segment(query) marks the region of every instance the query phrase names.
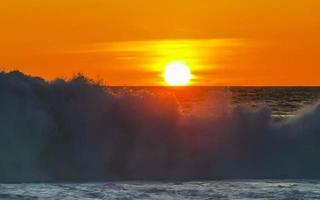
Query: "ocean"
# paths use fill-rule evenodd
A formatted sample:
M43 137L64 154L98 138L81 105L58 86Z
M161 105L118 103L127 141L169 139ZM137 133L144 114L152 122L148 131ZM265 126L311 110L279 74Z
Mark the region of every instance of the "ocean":
M0 185L0 199L17 200L32 200L39 199L54 200L61 199L76 200L80 199L87 200L110 199L129 200L133 199L150 200L150 199L157 200L209 200L264 199L291 200L316 199L320 199L320 181L310 180L231 180L229 181L205 181L183 182L116 182L94 183L81 183L83 184L71 183L33 184L24 184Z
M177 99L183 112L187 114L195 107L204 102L208 102L206 106L210 105L210 100L216 100L213 98L221 98L222 95L225 101L227 98L233 106L245 105L252 108L257 108L260 106L267 106L272 111L272 115L275 120L284 120L293 117L299 113L299 111L315 104L320 100L320 87L213 87L207 86L209 87L112 87L112 90L118 91L122 91L126 89L134 91L147 91L155 94L164 93L173 94ZM210 111L210 106L206 108Z
M150 87L105 87L80 76L70 80L59 80L48 82L40 78L27 76L19 72L2 73L0 80L0 199L320 199L320 189L320 133L320 107L318 101L320 97L320 87Z

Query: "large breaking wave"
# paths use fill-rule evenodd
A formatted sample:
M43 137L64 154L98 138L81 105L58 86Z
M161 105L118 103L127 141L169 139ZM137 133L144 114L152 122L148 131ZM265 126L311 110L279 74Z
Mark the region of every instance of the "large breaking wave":
M19 72L0 73L0 182L59 181L95 181L118 180L183 180L237 178L320 178L320 106L316 106L294 118L280 123L273 122L269 108L264 106L256 110L243 106L231 107L226 97L216 97L208 101L214 109L206 113L206 104L200 105L192 114L181 114L177 100L171 95L154 95L149 93L124 91L116 93L109 89L79 76L69 81L61 80L47 82L39 78L27 76Z

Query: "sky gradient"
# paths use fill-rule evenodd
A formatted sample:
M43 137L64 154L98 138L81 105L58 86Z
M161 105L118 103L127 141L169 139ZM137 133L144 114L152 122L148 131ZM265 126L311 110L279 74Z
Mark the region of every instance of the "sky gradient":
M222 1L208 0L187 1L177 0L173 1L165 0L160 1L146 0L57 0L53 1L43 0L2 0L0 7L0 69L5 70L18 69L25 73L43 77L50 80L58 77L69 78L79 72L95 79L103 79L107 85L164 85L163 76L165 65L170 62L179 61L187 63L195 77L190 84L195 85L248 85L252 86L299 85L320 85L320 80L317 75L320 71L320 0L281 0L277 1L263 0L226 0Z

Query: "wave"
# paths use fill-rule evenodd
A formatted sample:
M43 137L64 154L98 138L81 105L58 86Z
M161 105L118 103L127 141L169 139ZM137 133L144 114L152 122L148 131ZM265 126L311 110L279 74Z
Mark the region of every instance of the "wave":
M282 122L273 122L269 107L265 106L255 109L243 106L231 107L228 95L214 94L204 103L197 105L191 114L183 114L180 110L179 102L170 94L155 95L147 92L139 92L127 91L115 92L109 88L89 80L80 75L70 80L57 80L49 82L37 77L31 77L15 71L0 74L0 182L77 181L138 180L185 180L239 178L320 178L320 106L316 105L293 118ZM206 106L216 108L207 112Z

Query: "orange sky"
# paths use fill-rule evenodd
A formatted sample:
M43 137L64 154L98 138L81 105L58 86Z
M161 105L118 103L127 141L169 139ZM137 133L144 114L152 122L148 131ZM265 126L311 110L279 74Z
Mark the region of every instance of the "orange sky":
M162 74L165 66L168 62L179 60L187 63L195 76L192 85L320 85L320 37L320 0L314 0L218 0L165 0L159 1L149 0L2 0L0 7L0 69L7 70L17 69L29 74L41 76L47 79L62 77L68 78L79 71L95 79L103 79L108 85L164 85Z

